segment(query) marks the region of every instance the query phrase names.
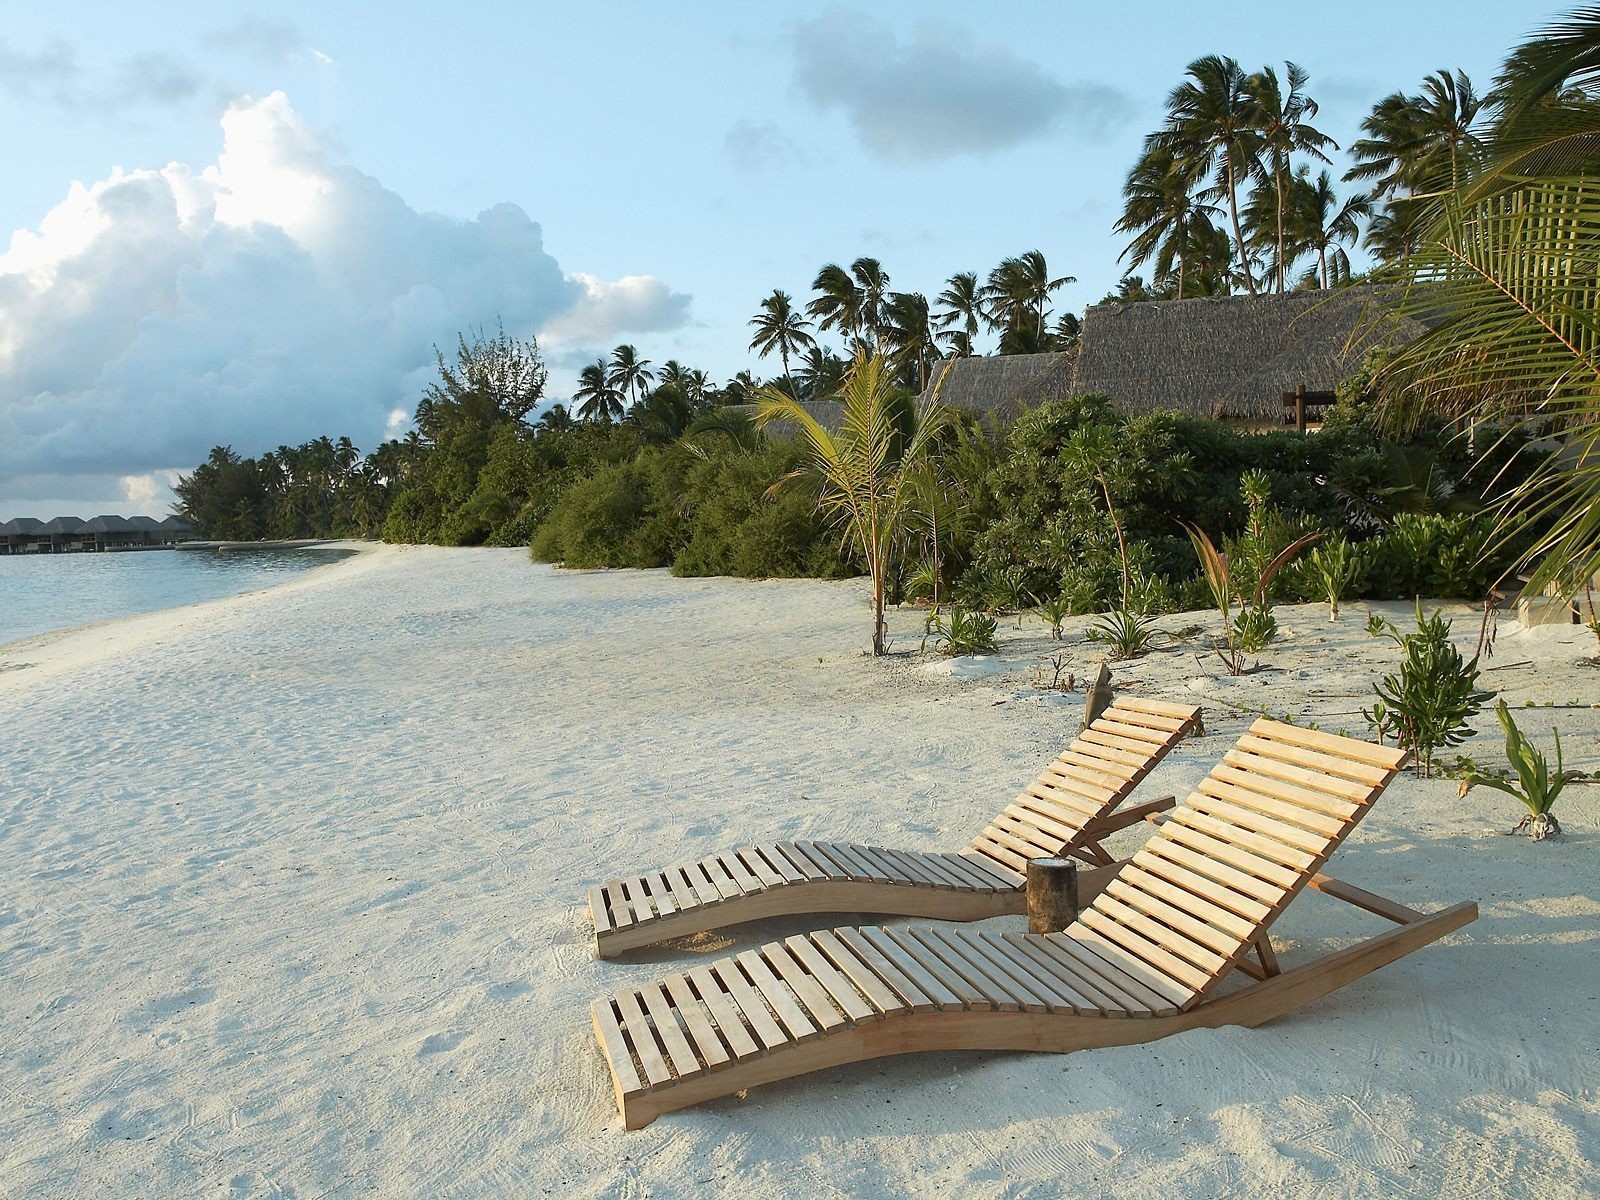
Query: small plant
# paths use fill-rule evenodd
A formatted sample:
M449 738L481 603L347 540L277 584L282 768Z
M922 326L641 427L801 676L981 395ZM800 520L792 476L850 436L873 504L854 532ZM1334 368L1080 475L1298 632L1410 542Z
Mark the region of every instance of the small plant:
M1529 810L1510 832L1514 834L1524 831L1535 841L1561 834L1561 828L1551 809L1566 784L1582 776L1582 772L1565 770L1558 729L1552 729L1555 742L1555 767L1553 773L1544 753L1529 740L1516 724L1505 702L1501 699L1496 706L1496 716L1506 735L1506 755L1516 779L1474 770L1464 776L1461 792L1463 797L1472 786L1481 785L1501 791L1521 801Z
M995 572L986 582L984 589L985 606L996 616L1019 612L1027 608L1032 598L1026 589L1024 571L1016 566L1002 571Z
M1047 660L1053 676L1048 684L1044 683L1045 664L1040 664L1035 670L1035 685L1043 688L1064 693L1075 690L1076 683L1074 673L1067 669L1068 663L1064 652L1057 652Z
M1297 538L1271 559L1261 571L1247 594L1233 578L1229 556L1218 550L1210 537L1196 525L1180 522L1188 534L1201 563L1203 574L1215 605L1221 617L1224 631L1224 647L1217 651L1232 675L1242 675L1244 655L1255 652L1239 645L1233 609L1236 603L1243 609L1263 611L1270 617L1268 590L1273 579L1299 552L1324 536L1321 532L1307 534ZM1266 641L1277 630L1274 618L1270 630L1266 630Z
M904 588L904 597L912 604L925 603L937 604L939 588L939 571L937 565L928 558L917 563L906 580Z
M1361 565L1359 552L1343 537L1333 537L1312 549L1306 561L1308 573L1320 584L1321 591L1329 604L1329 620L1338 620L1340 602L1348 593L1359 574Z
M1479 657L1466 661L1449 639L1450 624L1438 611L1425 618L1417 602L1417 632L1402 634L1389 622L1374 617L1368 628L1397 641L1404 655L1398 672L1386 675L1373 687L1379 701L1363 714L1381 738L1392 730L1399 745L1413 754L1419 776L1431 776L1435 751L1457 745L1473 734L1470 723L1493 693L1477 689Z
M934 629L938 635L941 652L950 656L968 656L991 652L997 648L996 636L997 624L994 618L986 614L955 606L950 609L948 620L935 616Z
M1248 607L1240 610L1235 619L1232 629L1233 643L1241 654L1258 654L1277 634L1278 624L1270 608L1260 607Z
M1065 592L1037 603L1037 614L1048 624L1052 639L1058 641L1062 640L1062 626L1066 617L1072 614L1072 604Z
M1158 640L1170 636L1155 628L1151 619L1123 609L1116 609L1098 619L1086 632L1088 640L1107 645L1114 659L1139 657L1155 647Z

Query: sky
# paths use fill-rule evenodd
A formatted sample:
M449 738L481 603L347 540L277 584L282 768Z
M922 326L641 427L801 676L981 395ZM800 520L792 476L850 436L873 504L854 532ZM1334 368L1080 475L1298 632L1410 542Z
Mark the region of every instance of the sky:
M1057 295L1058 308L1082 312L1125 273L1114 225L1124 176L1188 62L1208 52L1234 55L1248 70L1291 60L1308 69L1321 130L1348 146L1373 101L1436 70L1462 68L1485 88L1508 49L1562 10L1542 3L1484 0L1295 6L1272 3L883 3L871 5L428 3L65 3L8 6L0 40L0 517L168 512L173 480L221 443L247 455L324 434L349 436L364 450L403 430L442 347L475 327L537 337L550 365L550 397L568 397L580 366L626 341L657 365L671 358L724 379L740 369L777 374L748 351L750 315L775 286L803 301L818 267L868 254L882 260L894 288L936 295L949 275L1038 248L1056 274L1077 277Z

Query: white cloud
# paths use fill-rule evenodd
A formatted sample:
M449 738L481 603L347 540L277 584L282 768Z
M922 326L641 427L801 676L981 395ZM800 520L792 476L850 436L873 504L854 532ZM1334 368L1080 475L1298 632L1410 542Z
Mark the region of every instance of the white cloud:
M795 80L800 92L817 108L842 110L867 151L890 160L933 160L960 155L985 155L1058 130L1089 140L1101 140L1131 117L1132 100L1119 89L1094 81L1065 81L1001 43L982 44L969 30L929 20L918 23L903 42L897 28L864 14L832 8L794 28Z
M222 119L223 147L215 164L114 172L92 185L75 184L35 230L18 231L0 260L0 498L13 507L22 498L129 494L125 480L193 466L217 443L251 453L323 434L346 434L366 449L395 429L394 412L409 413L433 365L433 345L452 345L458 331L499 322L516 337L548 330L559 339L670 329L686 320L689 299L648 275L608 281L581 274L568 277L543 247L540 227L516 204L500 203L469 221L418 212L366 174L331 160L321 138L299 118L282 92L233 104Z

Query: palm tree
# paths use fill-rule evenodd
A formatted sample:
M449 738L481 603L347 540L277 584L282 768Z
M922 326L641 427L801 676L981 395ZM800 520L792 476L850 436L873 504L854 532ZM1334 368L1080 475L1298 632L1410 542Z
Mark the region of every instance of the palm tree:
M937 404L937 394L914 408L894 386L887 362L882 356L860 354L852 364L841 393L842 409L838 432L829 432L797 399L769 385L757 395L759 427L776 420L796 426L810 449L810 464L780 478L774 489L799 476L811 475L820 483L818 509L841 528L846 543L854 545L866 567L871 581L873 617L872 644L874 656L886 653L885 605L889 580L894 575L902 546L904 526L913 501L915 472L949 418Z
M1008 257L990 271L978 293L986 321L991 327L1004 333L1021 329L1030 324L1033 284L1028 268L1021 257Z
M973 343L979 332L982 318L982 307L979 299L977 276L970 271L951 275L936 301L939 306L934 315L936 324L946 332L940 335L959 357L970 356L973 352Z
M565 431L572 428L574 424L574 419L569 409L564 404L556 403L542 414L535 423L539 429L555 432Z
M1155 280L1173 279L1176 265L1176 298L1184 299L1189 260L1198 235L1212 232L1211 218L1220 210L1200 200L1188 180L1178 169L1169 149L1148 145L1133 168L1124 187L1124 213L1115 226L1116 232L1133 235L1122 256L1133 269L1152 259Z
M1368 246L1386 262L1414 250L1432 200L1461 186L1469 164L1482 153L1482 140L1476 122L1482 105L1467 74L1459 70L1452 74L1441 71L1426 78L1418 96L1395 91L1378 102L1361 125L1365 136L1352 144L1349 151L1356 164L1344 176L1345 181L1369 183L1371 200L1385 204L1368 228Z
M851 265L851 273L857 286L860 299L860 317L863 334L867 335L875 349L881 342L884 328L885 314L890 278L877 259L869 257L859 257Z
M862 326L862 299L857 283L845 269L830 262L820 269L810 286L817 295L806 305L806 313L815 320L819 331L837 330L847 341L860 335Z
M1167 151L1178 170L1194 184L1216 178L1203 197L1213 199L1226 198L1243 282L1252 296L1257 290L1240 218L1239 189L1257 170L1262 145L1255 110L1248 93L1248 79L1238 63L1229 56L1209 55L1193 61L1187 69L1188 81L1177 86L1167 98L1168 115L1164 128L1147 140L1147 146Z
M890 293L884 308L884 344L898 375L909 380L914 379L918 393L926 387L929 361L938 357L936 334L927 297L919 293Z
M579 376L579 384L572 398L577 404L577 415L582 420L606 423L622 418L624 407L622 395L613 384L612 377L607 361L602 359L583 368Z
M1285 62L1287 91L1271 66L1248 78L1245 91L1256 117L1256 132L1260 139L1262 154L1258 167L1259 178L1271 180L1274 200L1277 291L1286 291L1287 257L1285 248L1287 193L1292 181L1291 160L1294 154L1305 154L1326 164L1329 160L1324 150L1338 147L1334 141L1310 125L1309 120L1317 115L1319 105L1303 91L1309 74L1293 62Z
M1350 269L1348 256L1342 247L1354 244L1360 237L1360 221L1370 218L1372 206L1371 198L1362 194L1353 195L1340 203L1334 189L1330 171L1321 171L1315 181L1309 180L1307 169L1303 167L1292 182L1289 206L1290 212L1289 237L1297 245L1316 254L1320 286L1325 289L1338 279L1348 278ZM1334 266L1330 278L1330 260Z
M691 402L697 406L701 406L707 403L711 387L709 376L706 371L699 369L692 369L686 372L682 385Z
M785 380L790 380L790 356L815 343L809 331L810 324L801 313L794 309L789 294L776 288L770 295L761 301L759 312L749 322L756 330L748 348L759 352L760 357L764 358L775 349L780 354Z
M1045 323L1048 313L1051 296L1062 287L1077 282L1076 277L1066 276L1051 278L1045 257L1041 251L1035 249L1024 253L1019 260L1023 269L1023 277L1029 286L1034 312L1036 333L1042 340L1045 335Z
M612 353L608 379L612 386L617 388L632 403L636 388L641 399L654 379L654 373L649 370L650 360L639 358L636 348L631 343L616 346Z
M812 400L824 399L834 394L843 382L848 364L830 349L813 343L802 357L795 374L795 381L805 399Z
M669 359L663 365L658 375L657 382L661 385L671 385L679 388L687 392L687 381L690 371L675 359Z

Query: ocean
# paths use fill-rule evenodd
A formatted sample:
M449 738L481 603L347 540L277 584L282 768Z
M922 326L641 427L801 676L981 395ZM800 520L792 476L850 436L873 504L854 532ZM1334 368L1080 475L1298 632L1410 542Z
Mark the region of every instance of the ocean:
M307 570L348 555L350 551L321 549L231 549L225 550L168 550L0 556L0 645L50 631L225 597L272 586Z

